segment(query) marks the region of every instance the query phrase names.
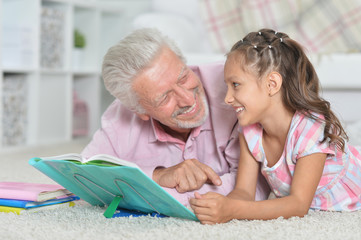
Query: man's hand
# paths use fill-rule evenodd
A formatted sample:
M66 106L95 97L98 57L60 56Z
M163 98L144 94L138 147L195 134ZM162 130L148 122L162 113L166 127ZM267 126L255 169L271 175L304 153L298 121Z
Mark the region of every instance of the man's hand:
M203 186L207 182L213 183L213 184L218 186L222 184L220 177L215 173L213 169L195 159L188 159L172 167L166 168L158 168L154 170L153 176L153 180L163 187L174 188L179 192L182 193L190 191L197 190Z

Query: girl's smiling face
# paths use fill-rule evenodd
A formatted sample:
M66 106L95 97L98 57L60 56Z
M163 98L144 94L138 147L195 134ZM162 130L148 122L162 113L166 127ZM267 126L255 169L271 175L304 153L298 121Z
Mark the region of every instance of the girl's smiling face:
M241 126L245 126L259 122L261 122L270 103L269 93L269 89L264 78L260 79L251 71L246 71L247 67L241 67L244 62L238 53L234 52L229 55L225 64L224 75L225 82L227 86L227 93L225 99L225 103L232 106L234 108L237 115L238 121Z

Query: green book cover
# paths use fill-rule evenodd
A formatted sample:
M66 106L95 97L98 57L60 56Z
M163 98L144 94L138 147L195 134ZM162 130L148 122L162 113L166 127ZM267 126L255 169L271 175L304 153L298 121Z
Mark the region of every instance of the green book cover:
M89 161L81 163L80 160L72 160L68 157L60 156L61 157L33 158L29 160L30 164L61 185L82 199L93 205L104 206L109 206L113 199L118 196L122 197L118 207L121 208L140 211L146 213L159 213L168 216L198 221L194 213L184 206L155 182L142 172L143 171L132 162L128 166L122 165L115 165L117 160L112 156L113 164L107 164L101 156L96 157ZM121 160L123 165L125 160Z

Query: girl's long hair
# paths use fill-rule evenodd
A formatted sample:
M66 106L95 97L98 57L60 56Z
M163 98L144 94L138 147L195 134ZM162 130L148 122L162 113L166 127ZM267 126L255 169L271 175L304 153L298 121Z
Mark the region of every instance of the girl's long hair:
M241 54L242 62L240 67L244 70L249 70L256 73L260 78L272 71L276 71L280 73L283 79L282 86L282 91L283 103L291 112L299 111L309 117L318 121L324 121L325 125L323 143L328 139L330 143L334 143L340 149L344 152L345 142L349 139L341 123L331 109L329 102L320 97L319 91L320 85L318 77L313 66L304 52L300 44L290 38L287 34L269 29L262 29L257 32L252 32L236 43L228 54L234 53ZM312 113L317 113L323 115L324 119L319 118Z

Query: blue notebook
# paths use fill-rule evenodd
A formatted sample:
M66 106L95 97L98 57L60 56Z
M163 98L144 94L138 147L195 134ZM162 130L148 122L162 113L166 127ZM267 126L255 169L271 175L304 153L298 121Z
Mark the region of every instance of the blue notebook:
M66 197L57 199L53 199L45 201L40 202L34 201L23 200L11 199L0 199L0 206L5 206L21 208L27 209L31 208L40 207L44 206L51 205L68 202L72 201L79 200L79 197L77 196L68 196L70 197Z
M84 200L93 205L104 206L109 206L105 214L106 217L113 217L116 209L120 208L130 210L140 211L146 214L156 214L198 221L194 213L184 206L144 173L133 163L120 160L108 155L101 155L85 161L80 159L75 160L74 155L63 155L61 156L42 158L33 158L29 160L30 164L67 189Z

